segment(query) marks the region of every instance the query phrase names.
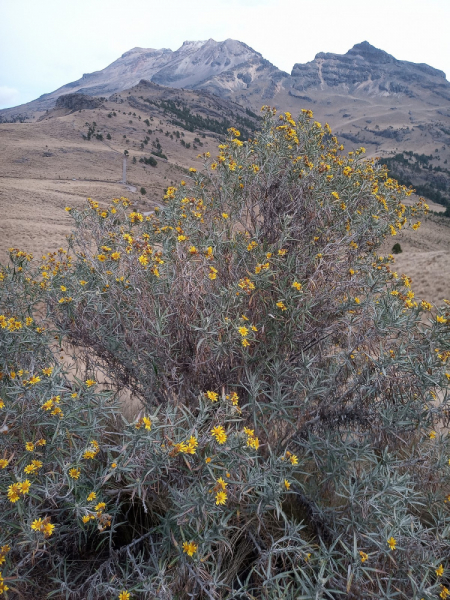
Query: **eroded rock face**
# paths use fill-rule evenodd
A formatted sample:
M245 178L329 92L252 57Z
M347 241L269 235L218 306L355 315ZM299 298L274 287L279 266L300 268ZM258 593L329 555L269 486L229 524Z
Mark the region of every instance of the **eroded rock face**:
M314 60L305 64L295 64L291 73L292 81L292 87L297 90L305 90L316 87L339 87L352 91L365 84L369 87L372 94L378 93L382 95L403 94L414 97L413 85L418 85L426 89L442 92L446 88L450 100L450 84L446 81L445 74L441 71L424 64L417 64L406 61L399 60L386 52L375 47L365 41L356 45L343 55L323 52L317 54Z
M58 97L56 101L55 108L64 108L69 110L74 111L85 109L94 109L100 107L102 102L101 99L86 95L82 94L73 93L71 94L66 94Z

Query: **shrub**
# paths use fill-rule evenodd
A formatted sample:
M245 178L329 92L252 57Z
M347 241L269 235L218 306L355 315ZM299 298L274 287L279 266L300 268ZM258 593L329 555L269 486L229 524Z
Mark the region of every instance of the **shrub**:
M450 343L450 310L414 298L409 278L393 271L393 258L376 254L384 239L428 210L422 201L409 209L402 201L411 192L388 177L386 170L358 152L342 155L336 138L304 111L296 123L288 112L277 121L269 109L255 140L243 143L235 128L214 162L206 152L204 170L190 169L190 183L167 188L164 207L147 217L132 209L127 198L117 199L106 210L90 199L86 210L68 209L75 222L68 253L48 254L39 269L22 252L14 251L0 278L2 395L7 433L0 438L0 450L7 464L0 474L0 529L6 546L3 576L7 585L30 595L51 593L69 598L117 598L122 589L137 598L434 598L445 594L450 552L448 400ZM127 390L142 406L129 421L116 408L117 395ZM74 368L65 374L56 352L60 345L73 351ZM23 489L24 467L31 463L30 490ZM15 483L16 502L6 495ZM31 457L43 463L34 469Z
M403 252L401 246L398 242L394 244L392 248L392 253L395 254L399 254Z
M141 187L140 190L141 195L145 195L146 193L146 189L143 187Z

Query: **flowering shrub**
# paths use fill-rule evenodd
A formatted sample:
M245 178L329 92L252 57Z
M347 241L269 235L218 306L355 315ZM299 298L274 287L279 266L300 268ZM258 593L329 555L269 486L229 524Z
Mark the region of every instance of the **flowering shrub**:
M72 598L269 598L444 598L448 597L450 507L448 413L450 374L450 310L415 298L408 276L394 272L394 259L376 254L383 240L406 226L417 228L427 208L423 201L409 209L402 201L412 192L398 185L376 161L363 159L364 149L346 155L327 125L315 123L307 110L296 120L268 109L258 138L244 143L235 128L214 162L206 152L203 171L190 170L190 183L168 188L164 206L145 217L122 198L101 209L93 199L83 212L68 208L76 226L67 251L46 255L38 268L25 253L12 249L10 265L1 268L0 283L0 424L1 592ZM123 389L141 401L141 409L128 422L116 402ZM62 369L56 351L72 347L76 371Z

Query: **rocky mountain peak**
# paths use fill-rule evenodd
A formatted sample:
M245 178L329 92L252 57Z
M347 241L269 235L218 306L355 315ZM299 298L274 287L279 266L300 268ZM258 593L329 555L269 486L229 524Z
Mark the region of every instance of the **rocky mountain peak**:
M366 41L356 44L347 52L345 56L353 57L357 59L359 57L370 63L382 64L393 63L398 62L394 57L383 50L377 48Z

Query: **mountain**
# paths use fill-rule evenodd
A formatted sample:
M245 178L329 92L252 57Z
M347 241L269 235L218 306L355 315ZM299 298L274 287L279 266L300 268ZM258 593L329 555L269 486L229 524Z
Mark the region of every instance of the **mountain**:
M210 39L206 41L186 41L178 50L133 48L103 70L83 75L79 80L67 84L58 89L22 106L0 111L0 119L9 119L21 116L25 118L36 112L41 112L54 107L57 98L62 95L73 93L104 97L130 88L138 84L142 79L173 88L204 89L223 97L229 97L231 92L247 89L249 81L257 82L260 95L264 97L266 88L271 89L273 80L289 76L275 67L247 45L241 42L229 39L219 43Z
M295 64L292 71L291 78L292 87L296 90L303 92L311 89L323 89L327 87L355 93L360 92L367 94L386 96L394 94L403 94L412 98L425 92L430 92L450 102L450 84L446 79L444 72L424 64L417 64L396 59L385 51L378 49L365 41L356 45L343 55L322 52L317 54L314 60L305 64Z

